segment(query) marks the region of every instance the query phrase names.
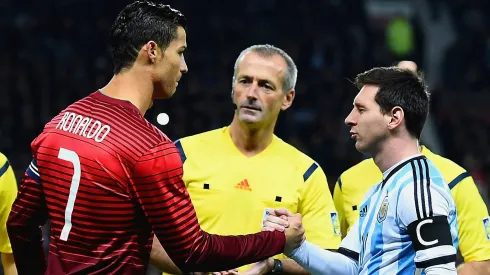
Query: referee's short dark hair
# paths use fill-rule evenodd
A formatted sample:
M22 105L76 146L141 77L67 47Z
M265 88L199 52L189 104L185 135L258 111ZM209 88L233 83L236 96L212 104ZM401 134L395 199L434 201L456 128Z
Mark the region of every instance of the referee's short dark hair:
M377 67L357 75L354 83L359 90L365 85L377 85L379 89L375 96L375 101L380 107L383 114L390 112L393 108L397 106L403 109L404 113L406 127L409 133L420 140L421 133L429 112L430 94L428 90L422 74L411 70L397 67Z

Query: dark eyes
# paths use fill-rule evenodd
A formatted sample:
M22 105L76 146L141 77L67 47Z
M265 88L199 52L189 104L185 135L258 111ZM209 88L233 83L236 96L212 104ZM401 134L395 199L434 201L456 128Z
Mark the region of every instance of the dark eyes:
M273 90L274 88L267 82L263 81L259 81L258 85L261 87L262 87L269 90ZM252 82L252 80L247 78L242 78L244 79L241 79L237 82L244 84L248 84Z

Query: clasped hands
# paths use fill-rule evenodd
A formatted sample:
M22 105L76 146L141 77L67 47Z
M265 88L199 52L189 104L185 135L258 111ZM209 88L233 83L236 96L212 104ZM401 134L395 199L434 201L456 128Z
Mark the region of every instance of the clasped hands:
M271 209L267 212L268 216L264 219L262 231L276 231L285 232L286 236L286 242L284 250L285 254L297 248L302 244L305 239L305 231L302 225L302 218L301 214L293 214L286 209Z
M263 226L262 231L277 231L284 232L286 236L286 242L284 250L284 254L287 254L301 245L305 239L304 230L302 223L302 216L299 214L292 214L286 209L269 209L267 212L267 216L263 221ZM237 269L226 271L209 273L213 275L252 275L265 274L271 271L273 263L272 258L270 258L263 261L256 263L248 270L240 274ZM197 274L206 274L204 273L194 273Z

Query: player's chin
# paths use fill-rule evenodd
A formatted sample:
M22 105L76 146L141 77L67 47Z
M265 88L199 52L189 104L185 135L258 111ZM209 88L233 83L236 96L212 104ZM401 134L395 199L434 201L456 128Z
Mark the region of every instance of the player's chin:
M359 152L364 153L365 153L366 149L365 143L364 145L362 142L363 141L360 141L357 139L356 138L355 147Z
M155 92L153 98L154 99L166 99L170 98L174 95L176 91L176 87L175 86L163 90L159 92Z

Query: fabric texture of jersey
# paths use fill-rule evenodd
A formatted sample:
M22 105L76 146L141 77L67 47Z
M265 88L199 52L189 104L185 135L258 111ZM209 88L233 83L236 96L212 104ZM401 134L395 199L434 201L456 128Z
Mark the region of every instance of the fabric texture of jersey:
M16 197L17 193L17 185L14 173L12 168L6 156L0 153L0 253L12 253L12 248L8 236L6 228L6 223L13 203Z
M276 136L265 150L252 157L247 157L238 150L232 141L228 126L181 139L175 142L184 163L184 180L196 209L197 215L202 228L210 233L227 235L246 234L261 231L265 209L286 208L293 213L302 213L307 240L325 249L337 249L340 243L340 227L338 223L338 215L335 209L325 174L319 165L309 157ZM284 258L284 254L277 257Z
M341 248L358 254L360 274L414 274L430 266L436 265L448 259L455 261L458 242L457 235L457 224L455 204L447 184L440 173L431 162L423 156L416 156L402 161L383 174L383 180L368 191L360 207L359 218L342 242ZM448 244L432 240L423 243L438 244L429 246L422 250L416 250L415 242L426 237L417 235L417 241L409 233L411 224L427 219L431 222L439 216L445 217L446 228L437 233L442 234L445 230L450 236Z
M488 210L470 174L462 167L450 160L434 153L424 146L422 147L421 153L429 159L442 174L450 189L457 207L458 232L459 248L461 254L466 262L473 261L482 261L490 259L490 219ZM336 208L339 213L339 219L343 236L344 237L351 227L359 217L359 206L367 191L382 180L382 173L371 158L361 162L342 173L335 187L334 196L334 200Z

